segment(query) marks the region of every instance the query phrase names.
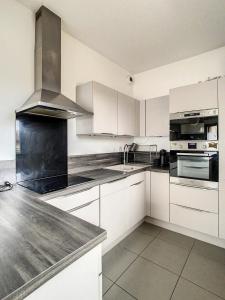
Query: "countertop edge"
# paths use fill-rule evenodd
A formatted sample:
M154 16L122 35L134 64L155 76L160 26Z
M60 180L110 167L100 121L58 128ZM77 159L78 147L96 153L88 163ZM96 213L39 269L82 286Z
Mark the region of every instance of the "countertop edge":
M2 299L3 300L21 300L28 296L33 292L44 284L68 266L80 258L95 247L101 243L105 240L107 235L106 231L103 231L103 232L93 239L88 242L80 248L68 255L48 269L38 275L33 279L25 284Z

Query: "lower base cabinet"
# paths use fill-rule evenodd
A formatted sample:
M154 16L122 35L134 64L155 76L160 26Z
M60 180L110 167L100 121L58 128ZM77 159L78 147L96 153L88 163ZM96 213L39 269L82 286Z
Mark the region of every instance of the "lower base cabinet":
M52 300L63 300L61 299L72 300L76 299L83 300L98 300L102 299L102 292L101 285L102 287L101 279L102 281L101 271L101 256L102 254L101 249L101 245L98 245L73 263L60 272L41 286L31 294L24 299L29 300L41 300L45 299Z
M100 187L100 226L107 231L107 239L103 243L103 251L104 253L117 243L128 231L142 220L143 220L146 215L145 186L145 171L128 177L125 179L120 180L105 184Z
M180 206L175 204L171 204L170 207L170 222L174 224L178 225L197 231L214 236L218 237L218 214L213 213L205 211L198 210L193 208Z
M151 193L150 191L151 197L151 217L157 219L164 221L169 222L169 173L151 172Z

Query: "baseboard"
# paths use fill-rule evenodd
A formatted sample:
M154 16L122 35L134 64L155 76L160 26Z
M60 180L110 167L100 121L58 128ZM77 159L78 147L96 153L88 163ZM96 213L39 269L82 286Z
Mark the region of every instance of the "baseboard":
M189 229L170 223L155 219L154 219L150 217L146 217L145 220L147 222L161 227L172 231L180 233L184 235L189 236L196 239L215 245L220 247L225 248L225 240L221 239L205 234L195 231Z
M139 222L132 227L122 235L116 240L109 245L104 250L102 247L102 252L103 256L105 254L118 244L132 232L142 224L145 220L145 218ZM104 245L104 242L103 243Z

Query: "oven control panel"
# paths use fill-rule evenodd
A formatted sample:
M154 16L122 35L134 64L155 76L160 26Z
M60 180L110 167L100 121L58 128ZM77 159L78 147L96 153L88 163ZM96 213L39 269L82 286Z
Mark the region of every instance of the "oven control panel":
M198 141L194 140L196 141L171 141L170 144L170 150L181 150L202 151L218 151L218 141Z

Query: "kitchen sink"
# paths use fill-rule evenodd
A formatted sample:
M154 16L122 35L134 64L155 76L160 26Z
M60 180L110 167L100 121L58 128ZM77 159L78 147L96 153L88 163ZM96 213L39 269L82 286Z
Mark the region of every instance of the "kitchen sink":
M141 169L146 167L147 165L130 164L125 164L127 165L121 164L112 166L104 168L106 169L119 171L126 172L130 172Z

